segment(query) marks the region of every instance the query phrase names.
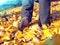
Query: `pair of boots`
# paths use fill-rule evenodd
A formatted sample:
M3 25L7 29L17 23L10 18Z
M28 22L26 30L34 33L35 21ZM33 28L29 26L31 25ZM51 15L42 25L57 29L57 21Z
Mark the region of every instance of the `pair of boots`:
M30 25L28 24L30 23L27 17L25 17L21 20L21 24L19 26L19 30L22 31L23 31L24 28ZM38 23L40 27L42 27L41 23L40 22ZM46 26L49 26L50 24L47 25L46 23Z

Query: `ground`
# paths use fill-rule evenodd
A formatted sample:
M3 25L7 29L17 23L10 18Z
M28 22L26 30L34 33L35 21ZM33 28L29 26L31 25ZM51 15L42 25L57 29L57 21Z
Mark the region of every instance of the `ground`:
M6 15L7 15L11 15L4 18L0 18L0 45L60 45L60 23L59 25L60 21L60 1L56 2L51 2L51 9L50 7L51 11L50 9L51 19L51 25L49 27L43 26L43 27L42 31L38 25L38 22L37 24L39 17L38 19L39 15L39 12L38 14L39 10L39 6L38 5L40 4L36 3L34 5L34 9L33 13L32 22L30 23L34 23L28 27L25 28L22 34L21 30L20 32L18 28L18 27L20 23L21 19L21 12L20 14L22 7L19 7L7 10L0 12L0 14L2 14L6 13ZM9 14L14 14L12 15Z

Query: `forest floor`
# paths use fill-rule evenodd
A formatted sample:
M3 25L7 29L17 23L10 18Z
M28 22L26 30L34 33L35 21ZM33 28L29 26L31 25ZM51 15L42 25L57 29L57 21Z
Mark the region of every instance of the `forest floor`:
M51 16L50 14L51 18L51 25L49 27L43 26L43 28L41 31L40 26L39 28L37 21L38 23L39 16L39 12L38 14L39 10L39 4L37 3L34 4L34 8L33 12L32 23L31 21L32 26L31 24L30 26L25 28L23 31L23 33L20 31L19 31L18 27L21 21L21 11L22 7L19 7L7 10L0 12L0 14L2 14L6 13L6 15L9 15L5 18L1 18L0 16L0 45L60 45L60 1L56 2L51 2L51 5L50 8L51 6L50 11ZM12 14L12 15L11 16L11 14ZM42 33L41 34L41 32L42 32Z

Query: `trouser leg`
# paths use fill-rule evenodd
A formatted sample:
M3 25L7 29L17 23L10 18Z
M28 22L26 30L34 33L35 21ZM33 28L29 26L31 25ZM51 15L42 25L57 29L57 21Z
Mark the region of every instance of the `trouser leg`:
M31 22L33 9L34 4L34 0L22 0L22 18L27 17L29 21L30 22Z
M41 22L41 25L46 24L50 24L50 0L39 0L40 8L39 12L40 10L39 15L40 15L39 18L39 22Z

